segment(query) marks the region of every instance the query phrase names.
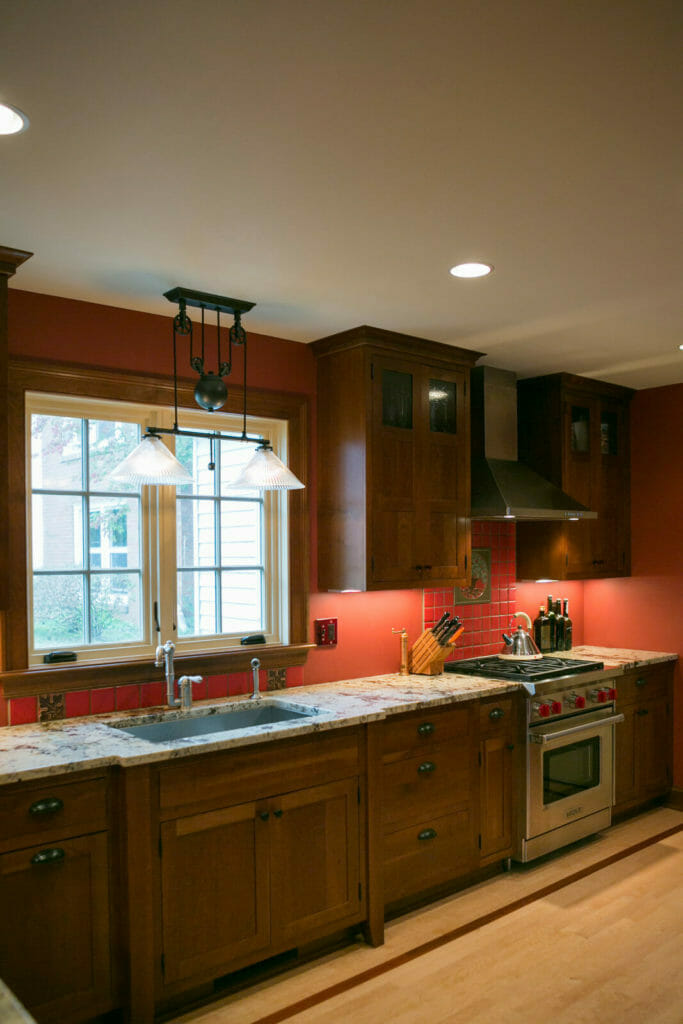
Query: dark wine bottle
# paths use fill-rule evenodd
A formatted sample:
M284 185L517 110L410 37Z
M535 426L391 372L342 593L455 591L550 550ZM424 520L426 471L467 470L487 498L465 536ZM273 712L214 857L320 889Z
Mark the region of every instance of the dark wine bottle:
M572 621L569 615L568 599L565 598L563 604L564 630L564 645L563 649L566 651L571 650L572 646L572 642L573 626Z
M564 632L565 628L565 620L562 611L561 599L556 599L555 604L556 634L556 638L555 649L560 652L565 650L564 644L565 640Z
M550 646L549 650L552 651L556 650L556 620L552 595L548 595L547 600L547 609L546 614L549 620L550 628Z
M539 613L533 623L533 633L535 642L538 648L541 653L547 653L551 651L550 642L550 623L542 604L539 609Z

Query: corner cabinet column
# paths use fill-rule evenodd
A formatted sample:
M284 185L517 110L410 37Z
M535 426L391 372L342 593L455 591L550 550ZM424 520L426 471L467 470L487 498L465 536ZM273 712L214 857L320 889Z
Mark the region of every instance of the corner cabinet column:
M313 347L318 363L318 489L319 586L321 590L373 590L465 584L470 575L470 480L469 371L481 354L367 326L316 341Z
M0 245L0 465L6 467L8 463L8 423L7 419L8 397L8 279L15 274L18 267L32 256L32 253ZM8 605L8 551L7 528L0 531L0 617ZM0 488L0 523L7 524L9 516L9 499L6 473ZM0 671L4 666L2 633L0 629Z

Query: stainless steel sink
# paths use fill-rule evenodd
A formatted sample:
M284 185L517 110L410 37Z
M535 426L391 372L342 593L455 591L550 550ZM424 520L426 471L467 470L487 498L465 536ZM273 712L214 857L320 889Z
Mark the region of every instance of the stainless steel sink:
M115 726L119 730L137 738L153 743L253 728L314 716L321 713L321 709L314 707L294 706L268 702L261 700L245 707L243 702L224 712L211 711L205 714L193 716L185 716L162 721L137 725Z

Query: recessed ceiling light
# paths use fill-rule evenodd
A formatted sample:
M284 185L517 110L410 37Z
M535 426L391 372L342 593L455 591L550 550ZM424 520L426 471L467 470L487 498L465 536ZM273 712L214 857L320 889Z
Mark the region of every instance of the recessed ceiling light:
M450 269L450 274L460 278L474 278L486 276L492 272L493 266L487 263L475 262L467 262L456 265Z
M29 119L23 112L16 108L0 102L0 135L7 135L16 134L25 131L29 125Z

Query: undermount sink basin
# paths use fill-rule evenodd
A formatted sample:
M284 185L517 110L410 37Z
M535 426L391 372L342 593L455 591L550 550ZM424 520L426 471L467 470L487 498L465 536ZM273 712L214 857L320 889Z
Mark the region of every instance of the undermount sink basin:
M153 743L233 731L270 725L315 716L321 712L318 708L300 706L296 707L261 701L245 707L243 703L230 710L219 713L214 711L201 715L176 718L164 721L136 725L116 726L119 730L137 738Z

